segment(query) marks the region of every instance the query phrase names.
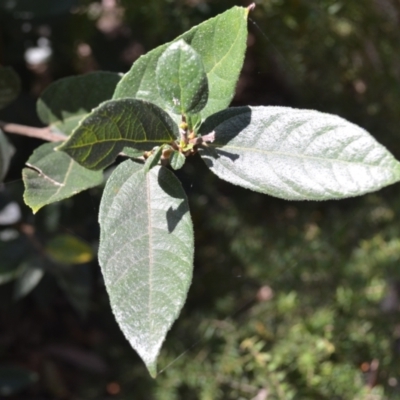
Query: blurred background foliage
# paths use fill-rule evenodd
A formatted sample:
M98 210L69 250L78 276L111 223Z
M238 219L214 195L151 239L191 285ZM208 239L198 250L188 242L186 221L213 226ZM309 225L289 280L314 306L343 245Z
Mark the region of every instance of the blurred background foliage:
M257 400L284 399L400 399L400 225L400 185L367 196L335 202L287 202L238 188L214 178L198 159L191 160L179 174L189 196L196 234L196 253L194 277L186 306L169 334L160 356L161 373L154 381L124 339L110 311L95 253L98 239L97 213L102 188L82 193L76 197L44 208L35 216L23 205L20 175L25 161L40 141L8 135L17 151L0 194L0 396L12 399L250 399ZM400 3L395 0L259 0L250 15L248 52L233 104L282 105L336 113L362 126L400 158L399 124L400 120ZM221 0L57 0L0 0L0 64L12 66L21 76L23 90L17 101L0 112L0 119L39 127L35 111L35 99L49 83L62 77L99 69L125 72L140 55L234 5L248 6L248 2Z

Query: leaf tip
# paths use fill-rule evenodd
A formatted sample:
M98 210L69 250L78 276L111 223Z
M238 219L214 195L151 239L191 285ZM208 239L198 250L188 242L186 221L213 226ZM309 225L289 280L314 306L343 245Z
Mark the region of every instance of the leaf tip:
M154 379L157 377L157 368L156 361L155 361L151 363L146 365L147 368L149 372L151 377Z

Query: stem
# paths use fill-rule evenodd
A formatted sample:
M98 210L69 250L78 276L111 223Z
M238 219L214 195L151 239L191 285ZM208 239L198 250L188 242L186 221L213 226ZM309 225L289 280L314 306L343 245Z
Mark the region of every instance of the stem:
M65 141L67 137L60 133L52 133L49 127L41 128L37 128L18 124L5 122L0 120L0 127L4 132L35 138L51 142Z

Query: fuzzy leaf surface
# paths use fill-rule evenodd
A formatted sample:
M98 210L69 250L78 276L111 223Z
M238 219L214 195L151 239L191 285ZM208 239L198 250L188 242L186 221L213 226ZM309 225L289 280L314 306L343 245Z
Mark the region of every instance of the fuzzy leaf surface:
M38 100L37 105L37 112L42 122L49 125L53 130L61 132L67 135L71 133L82 119L101 103L112 98L115 88L121 77L118 73L102 71L97 71L80 76L72 76L61 79L51 84L42 94Z
M0 109L4 108L10 103L16 99L19 94L21 85L20 79L13 69L9 67L0 67Z
M400 163L365 130L337 116L310 110L301 110L283 107L239 107L225 110L209 118L200 130L204 133L215 131L215 141L200 151L202 157L213 172L221 178L234 184L283 199L300 200L318 200L335 199L355 196L377 190L400 180Z
M143 170L143 166L127 160L117 167L107 182L100 205L99 220L101 229L99 253L99 259L113 312L122 331L132 346L142 358L152 376L156 376L156 362L158 354L167 332L177 317L185 301L192 277L193 259L193 229L186 196L180 183L171 171L163 167L155 167L146 174Z
M194 27L182 35L175 39L175 41L182 39L194 49L200 56L208 79L209 93L207 104L201 111L199 118L203 120L210 115L226 108L230 103L233 97L236 85L243 63L246 46L247 34L247 21L248 9L240 7L234 7L229 10ZM114 95L115 99L119 98L130 97L146 100L165 108L165 103L159 94L156 76L157 63L169 44L164 44L142 56L135 62L129 72L125 74L117 86Z
M86 189L100 185L103 181L103 177L101 171L91 171L82 167L66 154L62 152L53 151L59 143L46 143L37 148L33 153L26 164L30 168L24 168L22 173L25 188L24 197L25 203L35 212L45 205L68 198Z
M80 164L86 168L97 170L103 169L112 164L120 152L126 147L132 147L138 150L150 150L154 147L175 140L179 135L178 127L165 111L153 104L145 101L129 98L124 99L107 101L98 107L82 121L69 138L57 149L64 151Z
M159 92L165 103L170 110L176 114L183 115L197 113L201 111L207 103L208 97L208 82L201 58L195 50L182 39L169 45L157 62L156 76Z

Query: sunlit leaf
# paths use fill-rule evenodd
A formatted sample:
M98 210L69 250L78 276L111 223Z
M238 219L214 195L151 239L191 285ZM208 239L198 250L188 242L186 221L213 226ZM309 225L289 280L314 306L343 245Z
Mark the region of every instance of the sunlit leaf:
M157 62L156 77L160 95L164 100L167 107L175 113L181 115L191 114L200 112L206 104L208 99L208 83L207 78L200 55L189 45L182 39L169 45Z
M58 148L68 154L84 167L95 170L103 169L112 163L125 147L133 147L137 149L150 150L154 147L175 140L179 135L178 127L165 111L153 104L141 100L131 99L123 99L104 102L82 121L71 137Z
M182 39L192 47L200 56L208 79L209 91L208 101L204 109L200 113L200 118L204 120L208 116L227 107L230 103L234 94L237 80L242 67L246 47L247 33L247 21L248 9L240 7L234 7L229 10L196 26L176 39L176 41ZM156 76L157 63L169 44L164 44L141 57L134 63L131 69L121 80L117 86L114 95L115 99L120 98L131 97L149 101L165 108L165 103L159 93Z
M170 163L171 167L175 170L182 168L186 160L186 158L181 152L177 151L173 151L173 152L170 157Z
M201 154L206 163L215 174L229 182L257 191L285 199L306 200L319 200L341 198L354 196L377 190L400 180L400 163L365 130L337 116L309 110L303 110L281 107L240 107L225 110L209 118L201 129L202 134L215 131L215 141L202 149Z
M23 179L25 187L24 198L26 204L32 208L33 212L37 212L43 206L72 196L86 189L100 185L103 180L101 171L91 171L81 166L65 153L54 151L54 148L60 143L46 143L37 148L31 156L26 164L29 168L23 168Z
M117 167L107 182L100 207L99 218L101 229L99 259L114 315L125 336L144 361L152 376L156 376L156 362L159 351L167 332L178 315L185 301L192 275L193 261L193 230L186 196L177 178L166 168L157 166L146 174L143 170L143 166L128 160Z

